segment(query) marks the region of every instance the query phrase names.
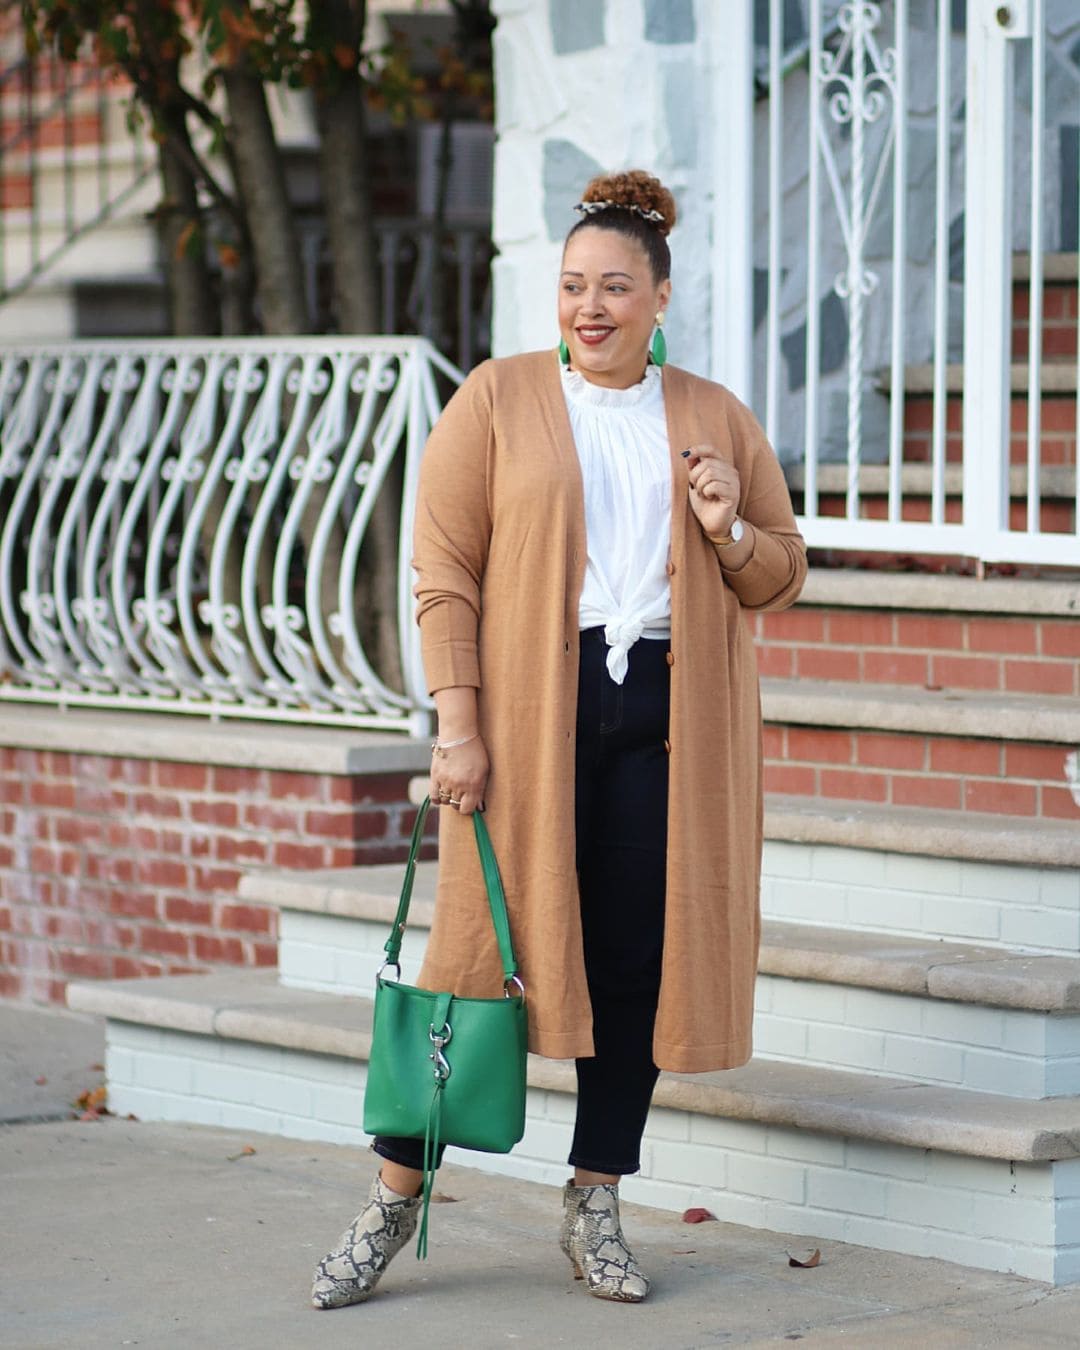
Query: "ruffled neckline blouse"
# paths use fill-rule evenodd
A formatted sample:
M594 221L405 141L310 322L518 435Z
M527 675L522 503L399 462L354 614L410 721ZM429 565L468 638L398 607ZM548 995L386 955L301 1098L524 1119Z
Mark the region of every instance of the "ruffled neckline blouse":
M661 367L649 365L641 382L623 390L589 383L577 370L562 368L562 386L582 473L587 545L586 572L579 604L579 628L603 627L609 648L606 665L612 679L621 685L629 667L629 652L638 638L670 638L670 584L667 573L670 546L671 472Z

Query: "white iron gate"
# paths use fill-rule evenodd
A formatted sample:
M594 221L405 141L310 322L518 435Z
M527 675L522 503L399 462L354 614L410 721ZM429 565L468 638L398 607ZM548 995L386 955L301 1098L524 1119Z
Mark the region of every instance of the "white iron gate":
M1074 0L968 0L966 11L951 0L805 0L805 6L769 0L767 45L759 29L759 98L751 146L727 152L714 277L714 370L755 405L788 471L808 543L834 549L965 555L988 561L1080 565L1077 451L1076 252L1080 12ZM732 51L752 50L754 4L723 7ZM735 79L718 92L717 124L736 127L749 91ZM732 223L740 176L748 211ZM744 295L731 297L735 277Z

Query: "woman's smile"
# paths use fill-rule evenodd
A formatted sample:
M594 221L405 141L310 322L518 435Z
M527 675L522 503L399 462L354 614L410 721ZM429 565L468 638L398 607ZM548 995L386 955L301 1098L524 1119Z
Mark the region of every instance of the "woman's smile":
M576 330L580 340L590 345L597 345L605 340L614 330L611 326L579 326Z

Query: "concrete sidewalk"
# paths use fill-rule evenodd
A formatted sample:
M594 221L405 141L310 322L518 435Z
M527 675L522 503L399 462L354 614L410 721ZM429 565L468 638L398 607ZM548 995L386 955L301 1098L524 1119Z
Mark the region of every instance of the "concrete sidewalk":
M371 1303L326 1314L307 1307L311 1268L358 1208L374 1170L374 1157L361 1150L207 1128L122 1121L41 1120L64 1106L65 1087L92 1088L101 1053L101 1029L85 1019L0 1004L0 1117L27 1123L0 1125L0 1344L7 1350L183 1345L201 1350L329 1350L366 1344L390 1350L617 1345L626 1350L686 1350L723 1345L777 1345L796 1340L815 1347L1062 1347L1080 1344L1080 1288L1055 1291L1030 1281L828 1242L817 1269L789 1268L786 1251L807 1252L813 1241L723 1224L684 1225L677 1215L626 1205L626 1228L655 1286L643 1306L610 1305L587 1297L556 1246L558 1191L450 1165L440 1174L439 1191L454 1200L432 1209L431 1259L419 1265L411 1249L397 1259Z

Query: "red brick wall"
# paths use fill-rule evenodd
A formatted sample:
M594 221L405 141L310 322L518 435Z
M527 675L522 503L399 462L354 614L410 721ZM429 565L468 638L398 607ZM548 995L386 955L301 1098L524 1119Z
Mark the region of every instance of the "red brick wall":
M956 810L1080 821L1080 805L1074 800L1066 779L1065 760L1073 747L986 739L813 727L767 725L764 729L764 785L767 792L942 810Z
M262 867L311 869L403 860L416 813L406 797L410 774L396 773L349 777L29 750L0 749L0 996L62 1002L68 978L141 976L188 972L216 965L273 966L276 962L276 910L237 902L235 892L242 873Z
M1080 696L1080 622L1076 619L949 614L931 615L916 611L888 611L799 607L792 610L751 615L751 627L756 640L760 673L764 676L910 685L925 687Z

